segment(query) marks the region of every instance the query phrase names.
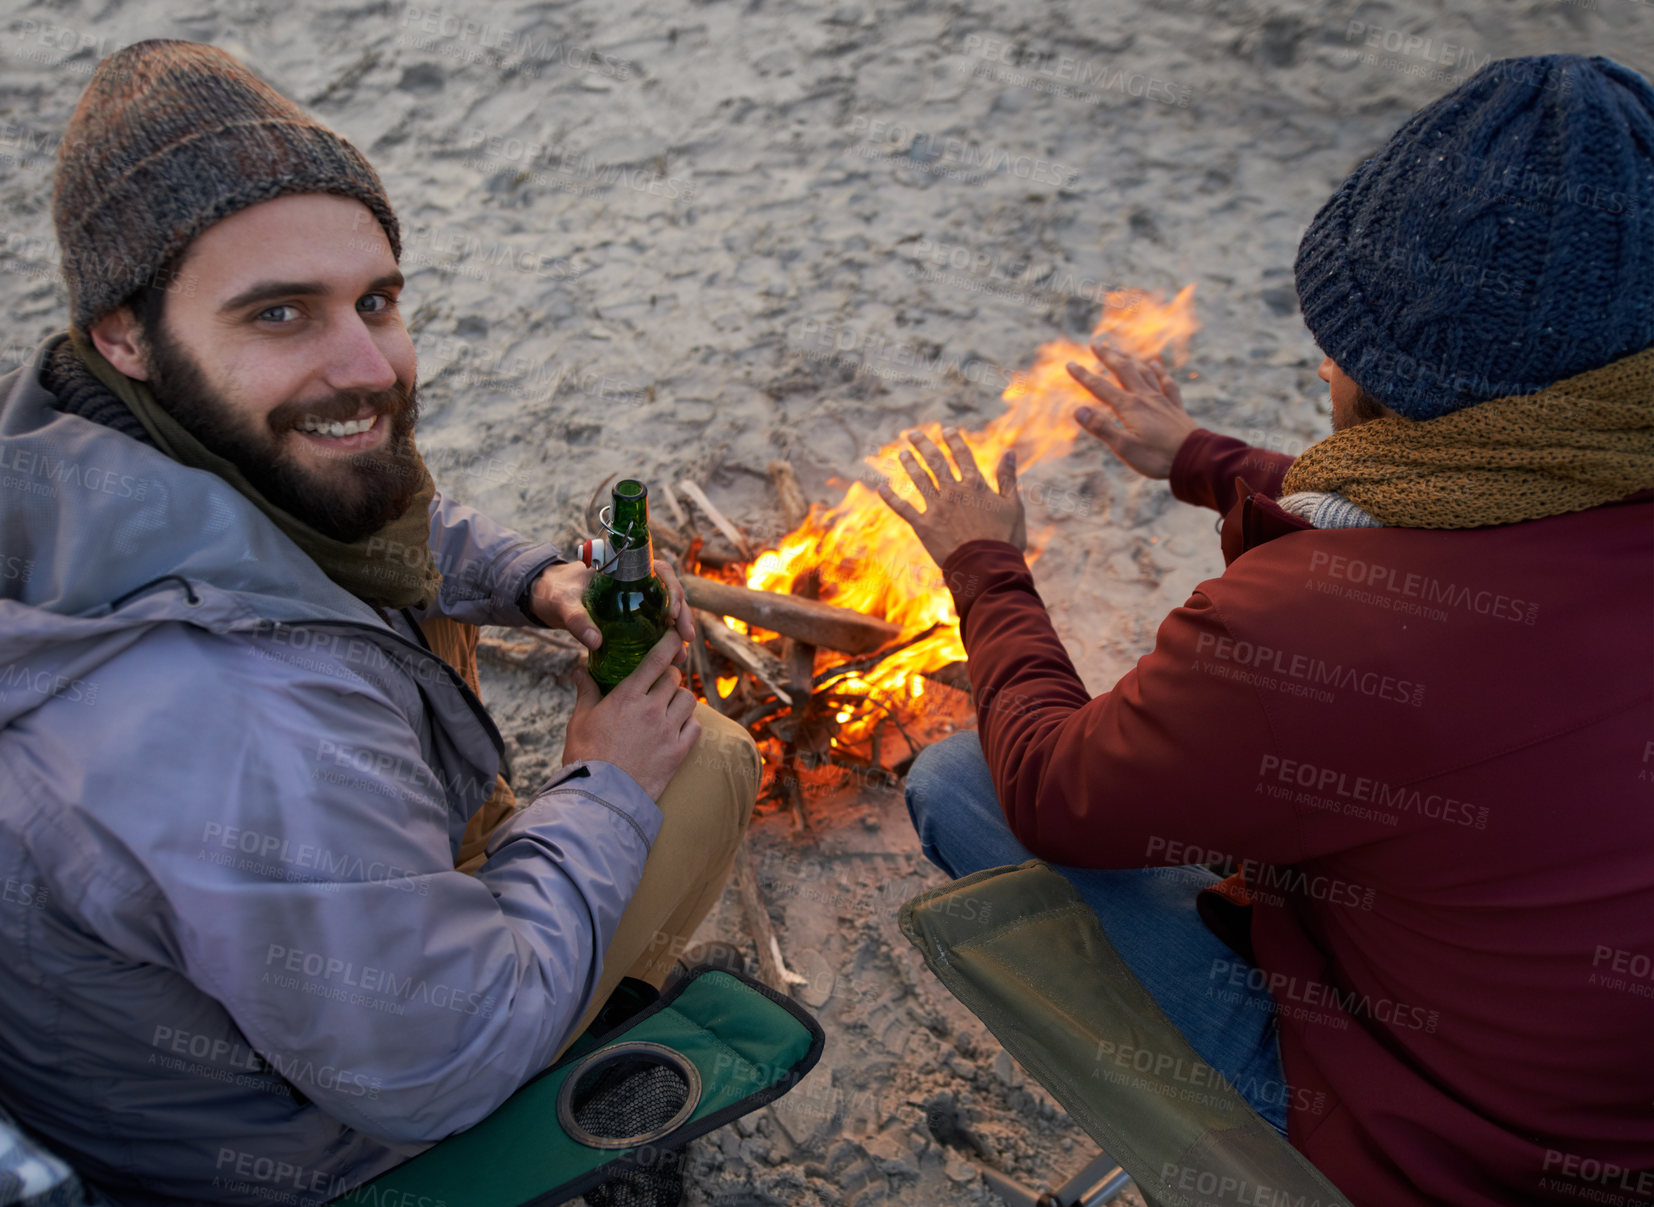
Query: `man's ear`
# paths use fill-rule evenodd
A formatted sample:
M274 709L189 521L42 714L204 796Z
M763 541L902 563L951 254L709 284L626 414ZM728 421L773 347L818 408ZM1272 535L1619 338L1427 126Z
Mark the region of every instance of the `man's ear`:
M111 365L126 376L139 380L149 381L148 360L142 341L141 326L129 307L123 304L99 319L88 328L88 334L93 344Z

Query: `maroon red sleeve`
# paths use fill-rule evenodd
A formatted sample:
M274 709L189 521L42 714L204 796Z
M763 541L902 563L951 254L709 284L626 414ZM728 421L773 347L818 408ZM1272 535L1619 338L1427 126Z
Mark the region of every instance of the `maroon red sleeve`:
M1174 496L1182 501L1227 513L1237 499L1235 479L1241 477L1254 489L1272 498L1278 497L1286 471L1296 458L1289 455L1253 447L1236 438L1217 434L1205 429L1197 429L1188 436L1179 448L1170 471L1169 484Z
M1199 591L1161 623L1155 647L1108 692L1091 699L1056 633L1021 553L1003 541L971 541L954 552L943 568L960 613L982 744L1007 821L1017 838L1037 856L1065 866L1136 867L1186 860L1168 856L1170 843L1192 843L1239 857L1287 863L1305 854L1291 807L1259 790L1260 757L1276 745L1252 686L1223 674L1233 665L1208 656L1229 635L1210 600Z

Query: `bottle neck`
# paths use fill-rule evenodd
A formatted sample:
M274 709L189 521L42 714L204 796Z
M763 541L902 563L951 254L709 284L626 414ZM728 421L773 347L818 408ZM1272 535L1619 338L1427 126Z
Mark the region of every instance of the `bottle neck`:
M608 573L617 581L630 582L648 578L652 573L652 541L648 527L648 511L646 490L638 483L628 482L620 485L627 488L636 487L636 493L624 493L619 487L613 492L611 519L614 535L615 559Z

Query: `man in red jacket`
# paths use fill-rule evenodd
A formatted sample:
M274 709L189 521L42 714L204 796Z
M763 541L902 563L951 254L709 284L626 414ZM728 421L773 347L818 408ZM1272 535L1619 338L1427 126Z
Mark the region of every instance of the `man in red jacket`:
M1130 967L1196 1049L1360 1207L1654 1201L1654 456L1654 88L1610 59L1555 55L1496 62L1410 119L1318 212L1297 253L1297 292L1332 393L1334 434L1293 460L1199 428L1162 367L1096 348L1107 373L1070 366L1104 406L1075 416L1129 465L1221 514L1225 568L1164 620L1151 651L1107 693L1090 699L1051 624L1023 557L1024 521L1010 455L990 487L956 432L902 456L924 510L883 489L944 571L962 620L979 727L926 750L908 776L908 803L927 855L952 876L1038 856L1071 878ZM1230 859L1242 879L1223 883L1199 866Z

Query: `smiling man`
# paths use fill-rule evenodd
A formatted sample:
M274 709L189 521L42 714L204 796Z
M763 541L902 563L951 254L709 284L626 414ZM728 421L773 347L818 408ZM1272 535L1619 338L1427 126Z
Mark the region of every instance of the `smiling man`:
M413 440L418 411L414 347L402 317L399 227L376 173L353 148L211 46L151 40L110 55L96 71L63 139L53 203L71 320L0 386L0 880L0 1104L118 1203L323 1202L484 1117L569 1045L627 974L658 986L720 892L752 807L759 765L751 738L690 695L677 668L688 616L667 566L679 626L606 698L582 672L559 771L519 808L506 777L503 742L477 695L477 625L565 628L594 649L601 639L579 601L590 572L436 491Z

